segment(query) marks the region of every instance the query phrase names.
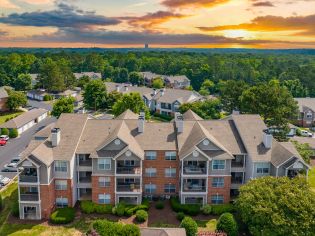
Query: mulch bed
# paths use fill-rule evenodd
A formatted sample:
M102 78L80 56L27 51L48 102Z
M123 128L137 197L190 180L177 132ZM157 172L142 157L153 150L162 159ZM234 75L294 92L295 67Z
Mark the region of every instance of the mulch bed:
M162 209L156 209L155 206L156 202L152 202L150 205L150 207L148 213L149 214L148 223L149 226L155 223L159 223L175 225L179 226L180 222L177 220L176 215L177 213L172 210L170 203L170 201L164 201L164 208Z

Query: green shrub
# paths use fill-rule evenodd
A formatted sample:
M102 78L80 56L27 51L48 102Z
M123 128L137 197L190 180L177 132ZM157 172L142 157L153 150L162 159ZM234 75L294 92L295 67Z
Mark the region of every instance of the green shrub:
M180 203L178 198L172 197L170 200L171 205L172 209L176 212L183 212L188 215L193 216L195 216L199 214L200 212L200 204L182 204Z
M82 212L87 214L96 213L94 212L101 214L108 214L112 213L112 205L108 204L102 205L104 204L97 204L91 201L87 201L85 200L80 202L80 207Z
M123 236L140 236L140 231L139 227L133 224L128 224L124 225L120 223L111 222L106 220L97 220L93 223L93 227L100 236L118 236L116 235Z
M210 215L211 214L212 206L209 204L204 205L201 209L202 213L205 215Z
M224 213L219 217L218 222L216 228L217 230L225 232L229 236L237 236L238 234L238 228L236 220L235 220L233 215L230 213Z
M65 224L69 223L73 221L75 216L75 212L74 208L73 208L65 207L67 208L62 208L58 209L51 214L50 219L52 223L57 224Z
M45 96L44 94L43 100L45 101L49 101L53 100L53 96L48 94L46 94Z
M2 202L2 196L0 194L0 210L2 210L2 204L3 200Z
M18 137L18 132L16 128L12 128L14 129L10 129L9 133L9 137L11 138L15 138Z
M156 209L163 209L164 207L164 202L162 201L158 201L155 206Z
M182 221L184 219L185 215L183 212L178 212L176 216L176 218L180 221Z
M119 203L116 207L116 215L119 216L123 216L125 212L125 204L121 202L122 203Z
M19 202L17 201L15 201L12 207L12 215L16 217L19 217Z
M80 207L82 212L88 214L94 213L95 209L94 207L94 203L90 201L88 201L84 200L86 201L81 201L80 203Z
M147 206L147 210L148 209L150 204L149 199L145 198L142 200L142 204L140 205L144 205Z
M185 228L186 234L188 236L195 236L197 235L198 227L197 223L190 217L185 217L182 221L180 225L180 227Z
M138 210L136 213L136 219L138 222L142 222L146 221L148 217L148 213L144 210Z
M212 205L212 211L211 209L212 214L216 215L220 215L224 213L229 213L234 211L234 206L231 204L222 204L218 205Z
M96 213L103 214L108 214L112 213L112 205L108 204L100 205L102 204L95 204L94 208Z
M9 135L9 130L6 128L2 128L1 131L1 135Z

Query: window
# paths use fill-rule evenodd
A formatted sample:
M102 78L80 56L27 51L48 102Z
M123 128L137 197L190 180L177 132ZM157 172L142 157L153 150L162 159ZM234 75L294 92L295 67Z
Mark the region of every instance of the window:
M110 170L111 168L111 159L107 158L101 158L103 159L98 159L98 169L101 170Z
M170 160L171 161L176 160L176 152L174 151L167 151L169 152L165 152L165 160Z
M65 161L55 161L55 172L67 172L67 162Z
M212 179L212 187L216 188L220 188L224 187L224 177L215 177L213 178Z
M110 177L99 177L98 179L98 183L99 187L109 187L110 185Z
M59 198L56 198L56 207L62 208L64 207L68 207L68 198L61 197L57 197Z
M55 189L58 190L67 190L67 180L55 180Z
M269 172L269 163L257 163L256 166L256 173L259 174L268 174Z
M176 192L176 188L175 184L165 184L164 187L164 192L167 193L175 193Z
M135 161L133 160L125 160L124 163L125 166L135 166Z
M214 204L223 204L224 199L223 196L224 195L212 195L211 198L211 203Z
M145 171L145 175L148 177L156 177L157 170L155 169L157 168L146 168Z
M166 168L165 171L165 177L176 177L176 168Z
M155 151L147 151L145 154L146 160L156 160L157 154Z
M213 160L212 165L212 169L215 170L221 170L225 169L225 160Z
M111 200L111 198L110 194L99 194L98 197L98 203L101 204L110 204Z
M156 185L154 184L145 184L145 193L155 193L156 191Z
M171 104L167 103L161 103L161 107L162 109L166 109L171 110Z

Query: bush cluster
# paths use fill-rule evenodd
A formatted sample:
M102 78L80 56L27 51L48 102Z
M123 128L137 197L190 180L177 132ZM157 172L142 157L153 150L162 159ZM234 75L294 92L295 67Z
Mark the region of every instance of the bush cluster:
M176 216L176 218L180 221L182 221L184 219L185 215L183 212L178 212Z
M9 135L10 138L14 138L18 137L18 130L15 128L11 129L10 128Z
M160 200L160 201L157 202L155 206L156 209L163 209L164 207L164 202Z
M186 235L189 236L196 236L198 231L198 226L196 222L190 217L185 217L182 221L180 225L180 227L184 228L186 232Z
M143 210L147 211L149 208L149 201L144 199L141 205L128 205L123 202L122 202L118 204L112 209L112 213L118 216L124 216L122 215L129 216L133 215L139 210Z
M136 220L139 222L143 222L147 220L148 218L148 213L144 210L138 210L136 213Z
M205 215L210 215L212 210L212 206L209 204L204 205L201 209L202 213Z
M49 101L53 100L53 96L48 94L46 94L45 96L44 94L43 100L45 101Z
M218 231L222 231L226 233L227 233L228 236L237 236L238 234L238 228L236 220L235 220L233 215L230 213L223 213L219 218L216 228Z
M9 130L6 128L2 128L1 131L1 135L9 135Z
M19 217L19 203L17 200L13 203L12 210L12 215L16 217Z
M174 197L173 196L170 200L171 205L172 209L176 212L182 212L188 215L193 216L198 215L200 212L200 204L182 204L180 203L178 198Z
M73 221L75 216L75 210L74 208L66 207L67 208L62 208L58 209L51 214L50 219L52 223L57 224L65 224L69 223Z
M112 213L112 210L113 206L109 204L104 205L93 203L95 202L87 201L81 201L80 204L81 209L83 213L91 214L92 213L108 214Z
M219 205L213 205L211 206L212 210L211 208L211 213L214 215L220 215L224 213L230 213L234 211L234 206L231 204L221 204Z
M93 227L100 236L118 236L116 235L123 236L140 236L140 231L139 227L133 224L128 224L124 225L120 223L111 222L106 220L97 220L93 223Z

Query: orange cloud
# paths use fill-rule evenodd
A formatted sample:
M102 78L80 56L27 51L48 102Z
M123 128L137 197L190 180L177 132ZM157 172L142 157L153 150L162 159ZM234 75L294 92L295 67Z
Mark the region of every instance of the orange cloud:
M314 15L302 16L283 17L275 16L266 16L254 18L250 23L246 23L235 25L227 25L211 27L198 27L200 30L210 32L216 31L231 30L236 30L259 31L264 32L287 31L301 31L296 33L296 35L315 35L315 13Z
M175 8L180 7L178 8L185 7L210 7L218 5L224 4L230 1L231 0L163 0L162 3L164 5L168 7Z

